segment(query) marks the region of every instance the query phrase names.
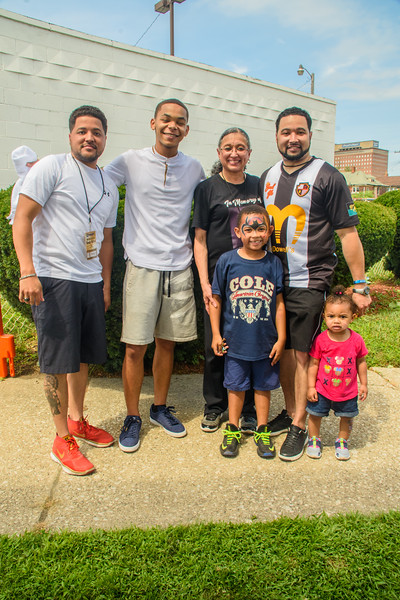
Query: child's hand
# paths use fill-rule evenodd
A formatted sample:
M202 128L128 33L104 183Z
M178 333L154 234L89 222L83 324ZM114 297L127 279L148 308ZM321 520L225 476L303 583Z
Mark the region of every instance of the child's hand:
M269 355L269 358L273 360L271 360L271 365L275 365L280 359L283 353L285 346L285 340L282 340L278 339L276 343L274 345Z
M220 336L213 336L212 344L212 348L214 352L215 355L219 356L223 356L227 351L228 347L226 343L226 340Z
M362 402L363 401L367 398L368 393L368 389L366 385L359 384L359 398Z
M307 400L311 402L317 402L318 400L318 394L315 387L309 387L307 393Z

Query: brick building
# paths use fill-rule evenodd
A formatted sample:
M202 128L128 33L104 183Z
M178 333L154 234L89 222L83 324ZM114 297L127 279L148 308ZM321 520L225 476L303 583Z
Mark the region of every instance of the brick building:
M380 149L378 141L371 140L367 141L355 142L339 144L335 144L334 165L337 169L343 172L350 171L362 171L363 173L377 177L384 177L388 175L388 150Z

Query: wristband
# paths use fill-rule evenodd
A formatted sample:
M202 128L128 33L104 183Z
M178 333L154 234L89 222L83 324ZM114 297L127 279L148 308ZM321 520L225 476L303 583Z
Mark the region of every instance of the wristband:
M353 284L359 284L363 283L365 284L368 282L364 279L358 279L360 280L355 280L354 279Z
M32 277L36 277L37 276L36 273L32 273L32 274L25 275L20 277L19 279L20 281L24 279Z

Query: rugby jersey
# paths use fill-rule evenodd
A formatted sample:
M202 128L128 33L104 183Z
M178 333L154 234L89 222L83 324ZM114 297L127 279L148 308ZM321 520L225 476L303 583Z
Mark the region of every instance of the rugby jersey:
M260 194L274 226L274 231L270 239L272 252L278 256L282 262L284 271L284 282L286 286L297 288L310 288L324 291L329 289L337 259L335 252L334 231L358 225L359 221L347 184L342 174L328 163L320 159L313 157L305 166L289 175L283 168L283 160L264 172L260 179Z

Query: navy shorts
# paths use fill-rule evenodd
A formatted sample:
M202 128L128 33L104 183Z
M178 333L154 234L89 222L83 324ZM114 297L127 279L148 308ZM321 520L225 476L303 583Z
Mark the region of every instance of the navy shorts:
M331 401L319 393L318 394L318 402L313 402L307 401L307 405L306 409L309 414L319 417L325 417L329 415L330 410L334 411L335 416L342 417L353 418L359 414L358 405L358 395L354 398L343 401Z
M271 360L267 358L256 361L249 361L236 358L227 355L225 356L224 371L224 387L229 390L238 392L241 391L246 391L250 389L265 391L276 389L280 387L279 378L279 362L271 367Z
M322 317L323 307L326 295L323 291L305 288L298 288L284 287L284 298L286 313L286 327L287 331L286 348L309 353L314 339L321 331Z
M59 374L79 372L81 363L105 363L107 356L106 345L104 299L103 294L103 282L95 283L84 283L45 277L39 277L43 288L44 301L38 306L32 306L32 312L37 332L39 361L41 372L48 374Z

